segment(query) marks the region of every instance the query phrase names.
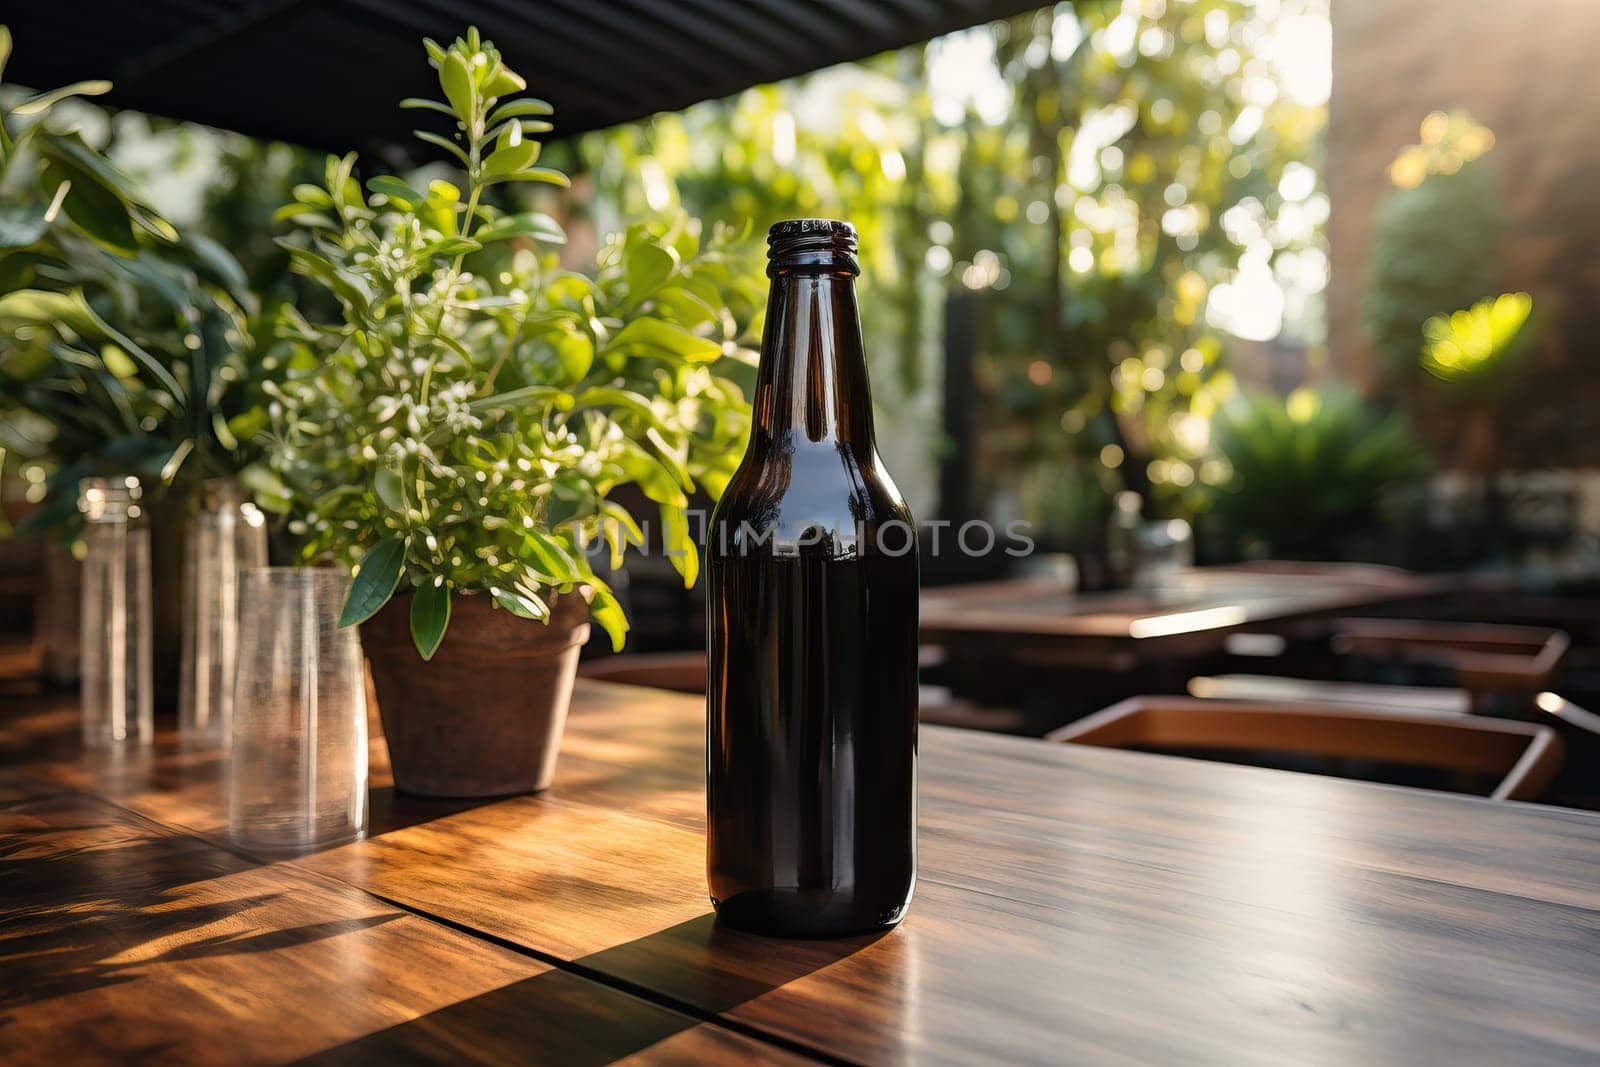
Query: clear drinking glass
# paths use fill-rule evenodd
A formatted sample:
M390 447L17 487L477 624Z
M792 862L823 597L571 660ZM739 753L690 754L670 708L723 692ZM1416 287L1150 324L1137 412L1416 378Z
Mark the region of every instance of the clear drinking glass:
M1192 527L1184 519L1143 523L1138 531L1137 565L1134 585L1139 588L1152 589L1165 587L1181 579L1194 566L1194 543Z
M150 538L140 482L133 476L82 479L79 489L79 507L85 519L84 538L86 546L81 589L81 713L84 744L92 747L149 742L153 735L152 618Z
M261 851L293 851L357 840L366 832L368 759L363 661L356 627L338 628L337 621L349 580L347 573L333 568L265 567L240 571L240 637L231 736L229 832L237 843Z
M179 731L184 740L226 745L231 717L239 635L239 575L242 568L259 568L267 565L267 547L264 517L233 480L217 479L202 484L199 508L186 522L184 568L183 647L179 708Z

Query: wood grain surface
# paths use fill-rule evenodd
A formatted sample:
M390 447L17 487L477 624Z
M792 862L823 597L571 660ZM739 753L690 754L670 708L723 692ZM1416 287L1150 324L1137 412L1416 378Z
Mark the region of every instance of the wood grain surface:
M291 879L310 903L267 902L243 913L270 929L373 922L330 939L370 942L371 963L341 991L336 969L317 979L335 989L302 1030L329 1062L446 1061L478 1049L488 1062L520 1060L542 1040L581 1063L583 1056L695 1062L800 1052L855 1062L1314 1063L1596 1063L1600 1048L1600 818L1586 813L928 727L922 749L920 882L908 919L891 934L839 942L783 942L717 928L706 900L703 866L703 704L690 696L580 681L555 786L543 796L444 804L377 795L385 818L366 841L258 869L206 840L207 778L198 758L156 744L144 770L114 774L52 751L37 707L0 728L0 747L29 746L28 780L54 796L0 794L7 818L40 819L16 806L60 804L103 779L119 803L192 828L176 836L218 872L180 875L180 905L205 903L216 879L242 881L241 896L272 892L249 878ZM239 997L240 1028L275 1010L271 952L230 958L219 984ZM48 1001L8 1011L0 1046L20 1033L33 1049L60 1008ZM46 953L29 964L35 983L62 981ZM541 1034L545 1011L572 1022L569 1039ZM62 870L36 883L72 887L98 875ZM14 923L11 891L3 889L2 956ZM412 958L391 962L392 945L416 937ZM91 944L92 963L117 959L110 945ZM101 896L140 899L140 883ZM130 982L129 1003L156 1004ZM320 941L273 950L315 954Z
M10 1065L114 1064L350 1063L591 1064L610 1063L806 1062L804 1057L432 921L353 886L286 863L266 863L73 787L101 785L133 806L209 829L221 828L219 757L181 749L171 737L118 759L99 754L76 758L76 713L68 701L0 679L0 920L0 1062Z

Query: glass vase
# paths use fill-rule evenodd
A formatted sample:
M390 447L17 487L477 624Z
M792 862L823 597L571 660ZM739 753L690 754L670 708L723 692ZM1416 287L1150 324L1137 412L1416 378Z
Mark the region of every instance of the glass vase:
M202 483L198 509L187 519L185 531L184 590L179 715L179 734L186 743L226 745L231 718L239 636L239 582L241 569L267 566L267 541L263 514L246 498L236 482L220 478Z
M357 627L339 628L337 621L349 581L347 572L331 568L267 567L240 571L240 639L231 735L229 777L229 834L237 844L263 853L292 852L357 840L366 832L368 756L364 669Z
M86 549L81 582L81 710L83 743L91 747L150 742L153 733L151 576L149 529L138 478L130 476L84 479L80 484L79 507L85 519L84 538Z

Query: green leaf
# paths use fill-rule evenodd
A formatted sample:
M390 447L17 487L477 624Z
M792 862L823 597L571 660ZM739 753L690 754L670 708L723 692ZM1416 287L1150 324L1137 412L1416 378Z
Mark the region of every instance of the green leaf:
M409 97L402 100L399 105L403 109L424 109L431 110L454 117L455 113L448 104L424 98Z
M194 439L185 439L172 449L161 464L157 473L158 480L164 485L170 485L184 462L194 448ZM220 423L220 415L215 416Z
M433 64L438 65L443 63L447 54L445 48L430 38L425 37L423 41L424 48Z
M687 506L687 499L677 479L657 458L632 441L626 441L618 462L629 479L637 483L641 491L650 499L666 507L674 507L681 509Z
M692 290L681 284L655 290L650 296L655 310L678 324L690 329L708 324L716 323L719 319L719 310Z
M674 356L693 363L705 363L715 361L722 353L722 344L710 339L698 336L675 324L659 319L646 317L633 320L611 338L606 350L643 349L655 354Z
M473 238L484 243L516 237L524 237L549 244L565 244L567 239L563 228L549 215L537 212L526 212L502 216L474 231Z
M636 304L649 295L667 280L678 265L677 255L669 249L653 243L643 243L629 250L626 255L626 274L630 290L629 299Z
M512 131L516 130L520 136L519 140L530 135L537 135L547 133L554 129L551 123L541 120L510 119L492 128L487 137L498 142L500 138L510 136Z
M431 660L441 643L449 622L451 613L451 589L440 581L429 580L414 591L409 617L410 631L415 646L424 660Z
M211 426L213 434L222 448L230 452L238 449L239 443L229 428L226 420L221 412L212 412L211 417ZM193 442L185 440L186 445Z
M648 427L663 432L671 432L652 407L648 399L641 394L619 387L601 386L587 389L576 396L576 407L614 406L620 407L644 420Z
M593 364L595 353L593 341L586 333L573 331L560 334L551 342L566 379L577 382L587 375Z
M447 237L437 241L433 242L421 248L421 254L425 256L450 258L456 256L479 250L482 246L477 240L461 237Z
M74 96L99 96L111 91L112 83L102 80L86 80L60 87L56 89L40 93L24 101L12 110L13 115L22 116L35 114L46 110L59 101Z
M486 180L491 180L522 171L533 163L539 152L539 144L535 141L524 141L500 148L490 154L484 163L482 174Z
M641 546L646 542L644 532L627 509L619 503L609 500L602 500L599 505L601 514L610 521L612 526L617 530L623 545L630 544Z
M540 621L547 620L549 613L548 606L540 599L526 596L518 592L499 589L494 589L491 594L496 604L515 615L529 620Z
M266 509L280 514L289 511L292 502L290 491L275 474L263 464L251 464L240 471L238 477L240 484L250 491L257 504Z
M528 386L471 400L468 404L469 410L476 412L507 410L521 406L524 402L543 401L560 403L562 398L566 398L570 405L571 395L565 391L553 386Z
M440 84L456 116L463 122L470 123L474 114L476 94L472 82L471 71L459 53L452 52L445 57L439 68Z
M249 441L266 428L270 421L267 409L263 406L257 406L233 416L227 420L227 429L237 440Z
M404 567L407 545L401 537L391 537L370 548L362 559L357 573L349 589L339 620L339 626L344 627L358 624L370 618L386 604L396 590Z
M399 178L387 174L371 178L367 183L367 187L372 193L384 195L390 201L403 210L409 209L426 201L426 196Z
M0 295L0 322L16 322L48 326L60 322L82 338L97 339L104 336L93 313L80 297L44 290L24 289Z
M556 185L562 187L570 187L571 183L569 178L562 172L548 168L534 167L529 169L510 174L502 175L488 180L485 184L530 181Z
M290 192L298 202L311 204L323 209L328 209L334 206L333 198L326 190L314 184L308 183L297 183Z
M85 172L68 165L52 162L43 169L43 181L50 185L67 184L67 191L62 200L62 212L80 231L105 248L120 255L132 257L138 250L133 221L128 204L116 192Z
M295 202L284 205L276 210L271 217L271 221L279 222L311 216L319 215L322 209L310 204L299 202Z
M526 89L526 81L518 74L502 66L483 86L484 95L490 97L500 97Z
M402 482L399 474L387 468L379 468L374 477L374 491L380 502L387 508L395 512L404 512L407 507Z
M457 144L437 134L422 130L413 130L413 135L423 141L445 149L455 156L464 166L471 166L471 160L467 153Z
M342 300L356 308L365 309L372 301L372 293L365 280L340 268L330 260L310 250L280 241L279 245L289 253L293 269L297 272L322 282Z
M41 143L40 152L55 164L75 173L74 177L85 179L101 186L129 205L136 205L149 209L149 205L141 199L132 180L91 147L77 134L51 137Z
M692 588L697 580L699 567L698 548L690 535L686 514L683 507L662 503L660 509L666 552L675 569L679 572L684 581L685 588Z
M526 116L545 116L554 114L553 106L544 100L533 98L523 98L499 105L491 113L488 119L489 125L496 125L507 119Z
M528 548L548 576L562 582L571 582L583 577L579 567L565 546L545 532L535 529L528 529L525 535Z
M40 290L18 290L0 296L0 322L19 321L35 324L54 330L57 324L64 324L80 337L90 340L112 340L174 398L181 400L186 395L183 386L164 365L143 348L99 318L85 300L81 292L75 290L71 295Z
M610 637L614 652L621 652L624 647L629 624L620 604L610 589L596 579L589 583L592 590L590 605L591 614Z
M457 206L460 202L460 189L452 183L441 179L434 179L428 183L425 218L432 221L436 229L447 235L455 235L457 231Z

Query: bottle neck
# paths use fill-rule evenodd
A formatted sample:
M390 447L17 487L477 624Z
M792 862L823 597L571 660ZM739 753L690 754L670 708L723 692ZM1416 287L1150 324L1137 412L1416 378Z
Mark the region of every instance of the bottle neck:
M753 408L752 449L788 451L805 443L828 443L867 456L874 448L871 402L852 273L779 270L773 276Z

